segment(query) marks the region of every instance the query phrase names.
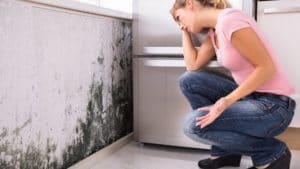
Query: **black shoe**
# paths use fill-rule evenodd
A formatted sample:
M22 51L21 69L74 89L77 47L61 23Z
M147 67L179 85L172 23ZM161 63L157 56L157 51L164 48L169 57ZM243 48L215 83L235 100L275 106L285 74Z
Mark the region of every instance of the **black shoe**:
M266 169L290 169L291 153L287 147L285 151L280 158L270 164ZM258 169L255 167L250 167L252 168L247 168L250 169Z
M240 166L241 157L243 156L239 155L228 155L226 156L220 157L216 159L212 159L208 158L209 159L200 160L198 163L199 168L204 169L216 169L227 166L238 167Z

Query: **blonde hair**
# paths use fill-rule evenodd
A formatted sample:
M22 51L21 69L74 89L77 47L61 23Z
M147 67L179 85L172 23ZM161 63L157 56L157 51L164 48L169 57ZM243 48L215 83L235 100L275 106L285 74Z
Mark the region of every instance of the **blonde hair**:
M231 7L230 3L226 0L194 0L200 3L203 7L206 7L220 9L229 8ZM186 5L186 0L175 0L175 2L173 6L170 11L174 19L176 20L175 17L175 12L177 9L184 8Z

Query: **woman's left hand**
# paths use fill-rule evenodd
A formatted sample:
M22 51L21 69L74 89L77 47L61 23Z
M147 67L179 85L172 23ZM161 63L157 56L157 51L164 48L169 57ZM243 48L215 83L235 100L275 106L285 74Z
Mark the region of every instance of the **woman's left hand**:
M224 97L221 97L213 106L207 107L202 107L197 109L200 111L202 111L209 112L205 115L200 117L196 117L196 126L201 126L199 127L203 128L214 122L223 112L225 109L229 107L229 105L227 101Z

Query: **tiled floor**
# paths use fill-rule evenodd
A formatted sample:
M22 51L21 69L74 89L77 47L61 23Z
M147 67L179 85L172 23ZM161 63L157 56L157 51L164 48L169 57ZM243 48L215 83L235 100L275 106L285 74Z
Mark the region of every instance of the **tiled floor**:
M205 158L209 155L208 151L202 150L190 149L171 147L161 146L157 145L143 144L132 141L128 144L113 154L102 161L91 169L154 169L198 169L197 164L197 160ZM300 156L300 151L296 151L292 150L292 160L291 169L300 169L300 162L299 164ZM239 168L229 167L223 169L245 169L252 165L250 157L243 157L241 165Z

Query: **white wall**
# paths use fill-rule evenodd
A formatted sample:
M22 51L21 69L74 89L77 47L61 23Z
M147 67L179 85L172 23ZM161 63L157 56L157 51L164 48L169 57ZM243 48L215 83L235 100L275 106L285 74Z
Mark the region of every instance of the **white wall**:
M37 6L23 1L11 0L0 0L0 7L0 118L0 168L60 168L60 165L64 168L111 143L132 131L131 70L131 22L43 6Z

